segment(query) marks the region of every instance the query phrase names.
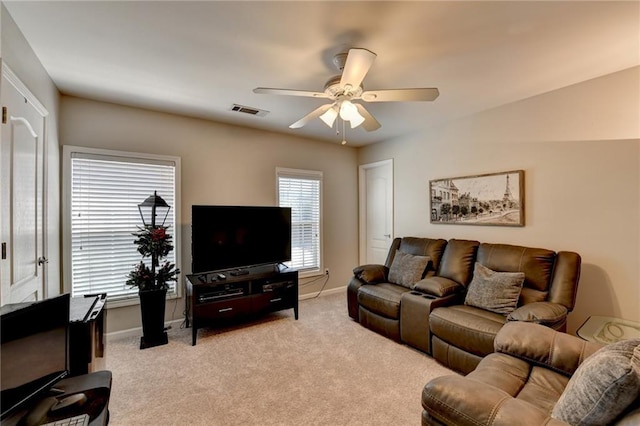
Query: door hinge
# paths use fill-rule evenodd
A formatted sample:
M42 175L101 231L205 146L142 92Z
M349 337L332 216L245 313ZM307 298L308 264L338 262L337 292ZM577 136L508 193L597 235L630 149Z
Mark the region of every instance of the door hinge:
M2 106L2 124L6 124L7 120L7 107Z
M1 247L1 258L2 260L6 260L7 253L6 252L7 244L6 242L2 242Z

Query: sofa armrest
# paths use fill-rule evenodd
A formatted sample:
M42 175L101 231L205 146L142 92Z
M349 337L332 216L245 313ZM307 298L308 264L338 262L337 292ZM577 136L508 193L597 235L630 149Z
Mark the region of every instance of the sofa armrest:
M463 376L452 375L438 377L432 380L424 387L422 395L422 405L425 411L434 419L444 424L467 425L477 426L482 425L503 426L521 424L525 418L526 423L532 425L568 425L563 422L552 418L546 413L529 403L513 397L503 390Z
M355 277L362 281L366 284L373 284L387 281L388 274L389 270L386 266L382 265L374 264L360 265L353 269L353 273Z
M464 290L464 286L453 280L444 277L436 276L430 276L419 281L414 285L413 289L439 297L447 296Z
M566 322L568 311L564 305L550 302L534 302L520 306L508 315L507 321L519 321L528 322L545 325L545 326L557 329Z
M565 305L570 312L574 308L581 269L581 256L574 252L560 251L557 254L548 300Z
M528 362L546 367L565 375L570 376L574 373L582 361L602 347L596 343L588 342L574 336L556 331L548 327L528 322L512 321L505 324L498 333L494 341L494 351L507 354L524 360Z

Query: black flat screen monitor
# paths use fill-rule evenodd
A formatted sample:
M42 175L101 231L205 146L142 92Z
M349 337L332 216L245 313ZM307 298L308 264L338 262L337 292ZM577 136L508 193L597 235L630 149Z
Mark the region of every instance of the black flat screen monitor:
M4 418L51 387L59 380L68 374L68 339L70 294L63 295L40 301L2 306L0 313L0 352L1 356L0 369L0 397L1 411L0 418Z
M226 206L214 206L192 205L192 273L199 273L244 268L251 266L286 262L291 260L291 209L286 207Z

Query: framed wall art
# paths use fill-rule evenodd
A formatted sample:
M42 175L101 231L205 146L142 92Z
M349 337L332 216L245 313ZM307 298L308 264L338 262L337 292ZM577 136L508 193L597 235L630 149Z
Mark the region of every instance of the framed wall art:
M524 226L524 170L519 170L504 172L433 180L429 181L430 201L430 222L436 224L484 225L493 226Z

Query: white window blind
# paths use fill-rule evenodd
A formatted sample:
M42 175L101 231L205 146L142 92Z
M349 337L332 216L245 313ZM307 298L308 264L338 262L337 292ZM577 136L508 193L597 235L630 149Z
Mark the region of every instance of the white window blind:
M138 289L126 285L127 275L142 259L133 240L137 238L131 234L143 225L138 208L139 204L156 191L171 207L165 223L172 238L174 248L165 259L176 264L175 248L178 240L175 217L176 195L176 162L149 158L98 154L82 152L70 152L70 245L71 260L69 264L72 296L107 292L109 300L117 300L137 296ZM171 282L169 294L176 293L175 282ZM149 265L151 259L144 259Z
M277 187L279 206L292 208L292 261L286 264L303 272L321 271L321 202L322 172L277 168Z

